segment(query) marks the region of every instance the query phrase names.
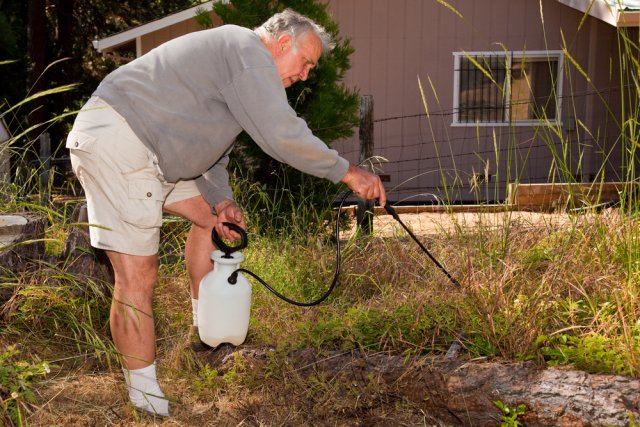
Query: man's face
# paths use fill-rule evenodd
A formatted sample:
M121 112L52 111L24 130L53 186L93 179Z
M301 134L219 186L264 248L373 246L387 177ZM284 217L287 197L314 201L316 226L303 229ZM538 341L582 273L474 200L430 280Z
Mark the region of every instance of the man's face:
M299 80L306 80L312 68L317 64L322 52L322 44L319 38L313 33L308 33L298 37L295 45L292 36L288 35L281 35L278 39L274 58L278 72L282 80L283 86L287 88Z

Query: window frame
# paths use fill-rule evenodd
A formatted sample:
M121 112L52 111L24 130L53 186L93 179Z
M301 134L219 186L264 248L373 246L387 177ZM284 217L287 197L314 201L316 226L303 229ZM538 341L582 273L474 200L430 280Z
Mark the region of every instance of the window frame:
M535 51L512 51L508 52L490 51L453 52L454 60L453 114L451 126L456 127L466 127L489 126L493 127L502 126L553 126L562 125L561 117L563 81L564 52L561 50L537 50ZM471 122L460 122L460 88L461 62L462 58L469 56L475 58L484 55L500 55L508 64L508 69L511 70L514 61L534 59L553 59L557 60L557 82L555 91L556 109L556 118L544 121L539 119L527 120L510 120L505 117L505 121L492 121L483 122L479 121ZM505 96L510 100L511 82L511 71L506 74L507 83L506 86L508 92ZM511 107L507 101L504 106L506 115L511 116Z

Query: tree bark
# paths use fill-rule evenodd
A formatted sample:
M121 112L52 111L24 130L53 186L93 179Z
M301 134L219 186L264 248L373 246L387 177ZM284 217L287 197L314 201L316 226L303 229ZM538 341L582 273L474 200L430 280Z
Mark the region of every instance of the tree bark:
M329 352L321 354L315 350L300 350L287 355L287 365L298 374L307 377L340 379L343 383L354 384L365 390L375 380L379 402L383 396L409 401L422 406L423 412L447 425L466 426L499 426L503 415L494 402L499 401L513 408L519 405L526 405L526 411L516 419L527 426L585 427L590 426L627 426L631 415L640 420L640 380L620 376L588 374L581 371L539 367L532 363L478 363L422 357L407 357L382 354L369 354L357 352ZM234 356L241 355L249 366L259 366L267 360L266 354L272 349L245 347L235 348L226 346L221 349L197 354L199 358L222 373L234 366Z
M30 213L16 213L0 216L0 267L13 271L25 269L21 266L26 262L41 259L44 254L44 232L46 225L46 218Z
M15 213L0 216L0 275L4 272L14 273L36 267L38 260L42 259L45 251L43 239L46 226L46 219L40 216L28 213ZM12 289L5 287L0 287L0 304L6 301L12 296Z
M73 14L75 0L55 0L55 5L57 21L57 34L58 34L56 46L57 56L59 58L72 57L73 53L74 29L76 26Z

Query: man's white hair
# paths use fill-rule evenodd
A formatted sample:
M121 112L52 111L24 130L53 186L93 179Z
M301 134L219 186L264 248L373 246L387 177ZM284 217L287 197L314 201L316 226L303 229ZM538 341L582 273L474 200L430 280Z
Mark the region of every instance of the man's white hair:
M333 43L331 35L324 28L305 16L298 13L291 9L287 9L282 12L275 14L260 26L255 29L256 33L263 37L276 39L283 34L288 34L292 36L295 42L297 38L312 31L319 38L322 44L323 54L334 48L335 44Z

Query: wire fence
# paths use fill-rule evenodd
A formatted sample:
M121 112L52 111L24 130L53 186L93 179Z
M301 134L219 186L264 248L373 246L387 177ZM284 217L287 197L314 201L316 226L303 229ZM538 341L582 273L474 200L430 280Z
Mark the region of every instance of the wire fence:
M616 121L610 117L611 113L602 101L605 96L610 98L616 88L575 93L562 100L566 111L559 122L520 123L455 125L453 108L433 112L377 117L373 119L374 169L382 176L391 200L398 203L484 203L503 202L507 195L508 184L513 182L528 183L563 182L569 181L588 182L607 174L606 178L616 180L620 161L616 145L620 135ZM361 156L361 142L356 135L351 139L337 142L333 145L344 157L357 164ZM593 108L588 115L580 106L588 104ZM580 116L590 115L591 123L586 123Z

